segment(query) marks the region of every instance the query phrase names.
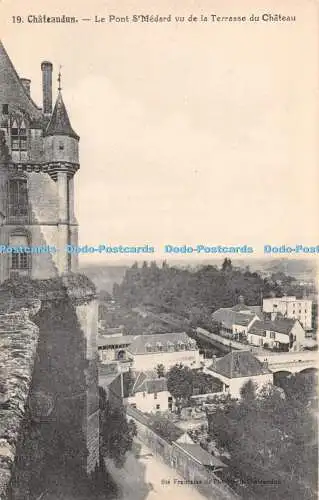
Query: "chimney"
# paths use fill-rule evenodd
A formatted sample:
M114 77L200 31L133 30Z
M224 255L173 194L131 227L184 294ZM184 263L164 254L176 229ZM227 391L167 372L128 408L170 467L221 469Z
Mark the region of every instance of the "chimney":
M53 67L52 62L44 61L41 63L42 77L43 102L43 113L46 115L51 115L52 111L52 75Z
M20 81L25 89L28 95L30 96L30 92L31 80L26 78L21 78Z

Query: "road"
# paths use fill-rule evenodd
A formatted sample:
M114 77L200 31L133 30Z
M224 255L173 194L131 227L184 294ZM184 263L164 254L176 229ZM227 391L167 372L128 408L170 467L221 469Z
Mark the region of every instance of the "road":
M122 491L122 500L173 500L207 500L208 499L198 492L194 486L183 484L174 484L174 479L183 481L183 478L165 464L157 457L152 455L151 450L141 443L137 441L136 442L141 448L139 452L139 457L138 459L132 451L128 453L126 462L123 469L116 469L111 461L107 461L106 466L109 472ZM232 500L232 496L226 493L222 496L216 496L216 500Z

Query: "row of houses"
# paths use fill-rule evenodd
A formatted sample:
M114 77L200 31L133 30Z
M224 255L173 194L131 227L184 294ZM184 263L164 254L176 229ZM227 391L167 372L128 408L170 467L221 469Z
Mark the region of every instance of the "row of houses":
M290 313L290 309L287 310L286 305L291 304L300 303L304 310L308 310L310 301L305 300L296 302L296 297L277 298L265 299L262 306L247 306L244 302L243 297L240 297L239 303L232 307L228 308L221 308L217 310L212 314L212 318L219 326L219 333L224 336L256 346L267 348L280 351L300 351L307 342L305 329L299 319L286 316ZM292 307L291 312L296 311ZM311 315L311 306L309 315Z

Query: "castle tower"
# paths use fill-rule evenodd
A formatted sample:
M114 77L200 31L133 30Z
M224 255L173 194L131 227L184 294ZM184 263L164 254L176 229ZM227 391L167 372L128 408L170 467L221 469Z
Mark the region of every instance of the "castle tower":
M28 276L35 279L43 279L77 271L77 255L69 254L66 250L66 244L78 245L78 226L74 211L74 197L73 176L79 168L79 155L78 151L79 137L73 130L62 96L60 73L58 93L55 105L52 112L52 84L53 66L51 62L45 61L41 63L43 102L40 109L31 98L32 84L31 79L19 77L0 40L0 131L1 135L0 148L7 150L0 155L0 243L8 248L21 247L26 250L17 254L0 252L0 283L13 276ZM38 253L34 251L34 247L41 249Z
M58 245L59 249L58 262L58 268L59 274L61 274L76 270L77 264L75 257L65 251L66 246L72 244L77 244L77 226L74 214L74 200L73 177L79 165L79 156L78 149L79 137L72 128L62 96L61 90L61 76L59 73L59 85L58 94L54 109L48 125L44 135L44 159L48 166L48 172L51 178L57 183L58 205Z
M56 431L52 435L57 436L60 432L61 441L65 446L65 454L61 453L57 444L57 455L67 456L69 449L81 459L81 465L87 473L92 472L99 459L99 411L96 337L97 333L97 306L94 287L85 276L74 274L77 269L77 257L69 254L65 248L68 244L77 245L78 226L74 212L74 197L73 178L79 167L79 136L74 132L62 97L61 78L59 73L58 95L52 112L52 84L53 64L47 61L41 63L43 99L42 108L38 107L32 99L32 82L27 78L20 78L0 40L0 284L11 278L30 277L26 281L31 288L35 286L35 298L40 299L42 304L35 320L39 328L38 355L34 366L31 391L33 395L44 394L53 402L52 419L48 424ZM11 292L14 286L17 294L21 293L21 280L11 280ZM17 248L23 249L17 253L7 252L1 248ZM35 248L43 248L43 252L33 252ZM43 287L37 286L41 279Z

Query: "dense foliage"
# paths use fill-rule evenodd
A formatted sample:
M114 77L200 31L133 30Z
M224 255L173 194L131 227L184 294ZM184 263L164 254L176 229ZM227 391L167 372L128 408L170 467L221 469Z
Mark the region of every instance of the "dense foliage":
M109 402L106 398L106 394L103 388L100 388L100 450L102 456L107 456L113 460L115 465L120 468L124 465L126 457L126 453L132 449L134 436L136 436L137 432L136 426L133 420L127 421L125 409L124 407L116 408L112 408Z
M172 312L190 319L192 323L205 326L210 325L210 313L221 307L230 307L237 303L240 295L244 296L247 304L257 305L261 303L261 297L267 297L274 293L280 297L287 289L287 284L292 282L293 278L285 277L284 285L279 285L271 279L262 279L259 274L251 271L234 268L228 258L223 264L221 269L211 265L207 265L195 270L171 267L166 264L159 268L154 261L150 266L145 263L139 268L135 263L126 273L121 284L115 284L113 291L114 297L125 307L141 307L154 308L159 312Z
M168 390L172 395L176 401L177 408L180 410L182 406L188 404L191 396L194 394L204 394L221 391L222 387L222 383L215 378L198 370L193 370L181 364L175 364L167 373L167 386Z
M233 480L236 475L241 483L242 493L246 499L277 499L288 498L297 500L316 498L318 453L316 419L306 400L303 392L304 382L300 382L298 391L296 379L292 377L291 382L287 381L287 389L286 396L279 390L273 386L266 387L257 397L252 384L243 390L243 398L239 402L229 399L221 408L217 408L212 414L208 414L208 420L210 437L214 439L220 449L229 454L229 470Z

